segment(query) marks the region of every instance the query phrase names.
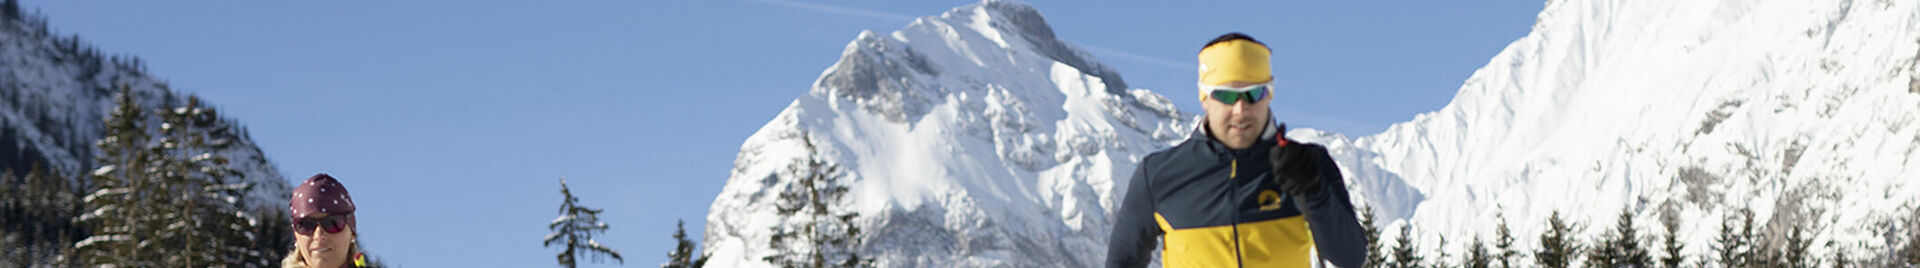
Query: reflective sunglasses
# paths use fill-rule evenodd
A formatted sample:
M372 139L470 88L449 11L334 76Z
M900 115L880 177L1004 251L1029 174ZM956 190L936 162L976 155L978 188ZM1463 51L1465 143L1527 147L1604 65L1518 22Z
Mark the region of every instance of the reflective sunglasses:
M323 228L329 233L338 233L344 230L346 224L344 215L330 215L319 219L311 218L302 218L296 221L293 227L297 233L304 236L308 236L312 235L317 226Z
M1200 84L1200 88L1207 93L1205 96L1210 99L1216 100L1224 104L1231 105L1243 99L1245 99L1249 104L1256 103L1265 99L1270 96L1272 84L1268 83L1266 84L1259 84L1236 88L1224 86Z

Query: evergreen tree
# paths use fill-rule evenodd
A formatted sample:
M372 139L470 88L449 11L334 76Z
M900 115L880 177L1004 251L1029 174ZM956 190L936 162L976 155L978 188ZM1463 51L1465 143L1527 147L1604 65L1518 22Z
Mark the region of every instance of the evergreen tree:
M1751 246L1748 237L1738 231L1747 227L1743 226L1736 227L1736 219L1733 217L1729 217L1723 220L1719 235L1716 239L1717 246L1715 248L1718 258L1718 265L1725 267L1742 267L1747 266L1749 253ZM1752 219L1747 219L1749 225Z
M289 227L293 225L290 213L285 207L275 205L261 208L255 210L260 224L255 225L252 232L256 238L255 245L251 248L262 249L262 254L255 263L266 261L260 267L271 267L279 265L279 261L283 259L288 252L284 249L292 249L295 245L295 233ZM372 254L366 254L371 258Z
M1796 225L1790 229L1789 234L1785 241L1783 250L1779 254L1782 258L1780 263L1788 267L1811 267L1817 264L1806 254L1812 243L1811 238L1805 235L1803 227Z
M1756 218L1751 210L1742 210L1742 226L1740 234L1750 247L1743 257L1746 266L1755 267L1777 267L1779 263L1778 260L1778 251L1770 241L1776 240L1760 230L1758 225L1754 222Z
M1451 259L1451 255L1446 251L1447 245L1447 240L1443 233L1437 236L1438 241L1438 245L1436 249L1437 253L1436 256L1430 264L1430 267L1441 268L1445 268L1454 267L1447 263L1447 260Z
M592 237L597 233L603 233L611 227L597 217L604 211L579 205L579 198L571 193L563 177L560 182L563 201L559 208L559 216L550 222L549 228L552 232L544 238L544 246L553 247L557 244L564 250L556 256L559 265L567 267L576 267L578 263L577 255L589 255L596 263L604 256L623 263L623 258L618 251L598 242Z
M829 163L820 156L809 134L802 132L800 137L806 156L789 167L788 173L796 179L780 193L776 208L776 213L784 218L801 217L802 221L798 226L778 225L771 228L773 234L769 241L775 255L764 256L761 260L783 267L868 267L872 261L859 255L861 229L853 222L859 214L836 207L848 191L841 180L843 176L839 164Z
M1395 246L1391 249L1392 257L1392 261L1387 264L1387 267L1396 268L1421 268L1425 267L1422 258L1417 250L1417 246L1412 238L1413 236L1411 223L1409 222L1401 227Z
M1494 241L1494 246L1497 251L1495 258L1502 268L1509 268L1514 267L1513 262L1518 258L1523 250L1516 248L1514 244L1517 240L1512 234L1507 222L1502 213L1497 213L1496 217L1499 222L1496 232L1496 238Z
M0 20L14 20L23 17L17 0L6 0L2 3L0 3Z
M162 194L157 192L158 182L154 181L154 155L148 149L151 138L146 129L146 114L135 99L129 87L122 86L114 109L106 118L103 138L95 144L99 151L97 162L102 164L91 173L96 190L82 198L91 210L75 220L90 225L92 236L75 243L81 262L98 265L113 264L137 267L151 267L160 265L151 259L151 252L161 250L160 246L148 242L156 237L156 226L164 226L156 201Z
M46 167L43 162L35 162L28 173L17 181L5 180L8 187L14 191L4 196L12 206L7 212L13 220L5 224L6 229L0 229L0 233L9 233L19 240L17 246L10 246L5 249L17 252L12 256L20 259L16 262L26 266L30 264L53 264L63 248L67 248L83 230L70 222L78 212L76 196L69 181Z
M1557 210L1550 214L1546 231L1540 235L1540 249L1534 253L1536 264L1542 267L1559 268L1566 268L1572 266L1577 253L1583 249L1579 242L1572 237L1576 227L1566 222Z
M703 267L711 255L702 254L697 258L694 257L698 244L688 238L684 229L684 221L678 221L675 231L672 236L676 243L676 249L668 253L668 262L660 266L663 268L698 268Z
M1679 219L1676 217L1668 217L1662 219L1662 224L1666 232L1663 237L1664 251L1665 255L1659 260L1663 267L1673 268L1677 268L1686 261L1683 255L1684 246L1678 239Z
M220 120L214 109L203 105L197 97L189 96L183 106L157 110L160 124L157 131L148 128L149 114L143 111L129 86L122 86L114 109L105 120L106 133L98 143L100 167L91 172L94 190L82 199L88 210L74 219L93 230L88 238L74 243L78 261L93 265L156 266L204 266L221 265L272 266L279 260L266 258L277 255L269 252L279 250L259 248L259 219L249 211L245 193L252 188L219 152L229 149L239 137L230 123ZM168 94L164 100L177 99Z
M1907 266L1920 266L1920 224L1920 217L1916 217L1908 225L1907 231L1908 235L1907 242L1901 251L1903 252L1899 257ZM1920 214L1920 210L1916 210L1916 214Z
M25 216L24 206L29 198L24 195L25 191L16 189L16 185L21 185L11 169L0 172L0 227L5 227L0 229L0 266L15 267L21 267L26 266L30 247L16 242L17 241L25 241L23 232Z
M1640 245L1639 233L1633 222L1633 216L1630 210L1623 208L1619 215L1618 220L1613 231L1600 243L1590 259L1596 266L1611 267L1648 267L1653 263L1645 248Z
M1474 236L1469 245L1465 261L1462 262L1461 265L1468 268L1488 268L1491 266L1493 257L1489 253L1484 242L1478 235Z
M1620 254L1616 248L1610 247L1610 239L1604 237L1594 239L1594 246L1586 252L1586 266L1591 267L1616 267L1612 264L1619 262Z
M1831 261L1831 268L1846 268L1851 260L1852 259L1848 256L1847 249L1839 247L1837 241L1830 240L1827 244L1834 251L1834 255Z
M158 189L164 198L162 215L167 215L182 228L168 228L160 232L157 238L177 248L177 252L162 255L166 263L199 266L218 264L249 264L269 266L277 262L256 257L264 253L256 247L256 238L248 233L255 232L258 219L248 210L245 195L254 186L243 179L244 174L229 166L229 160L218 153L233 146L237 133L231 125L221 121L215 109L204 106L198 97L188 96L184 106L159 111L161 121L158 158L161 183Z
M1383 246L1379 240L1381 230L1376 225L1376 219L1373 210L1368 206L1364 205L1360 207L1361 214L1359 219L1364 232L1367 244L1367 257L1362 267L1369 268L1381 268L1386 262L1386 256Z

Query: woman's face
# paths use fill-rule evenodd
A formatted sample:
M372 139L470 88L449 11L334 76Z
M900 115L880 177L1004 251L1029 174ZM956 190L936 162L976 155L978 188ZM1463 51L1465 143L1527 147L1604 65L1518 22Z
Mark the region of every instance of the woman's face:
M296 249L303 257L308 267L338 267L349 261L347 254L353 242L355 235L353 228L345 227L343 222L337 216L332 220L327 219L332 214L324 213L314 213L299 221L310 221L310 225L296 223ZM327 227L329 220L338 226L338 232L328 232ZM305 230L297 230L303 226L311 226Z

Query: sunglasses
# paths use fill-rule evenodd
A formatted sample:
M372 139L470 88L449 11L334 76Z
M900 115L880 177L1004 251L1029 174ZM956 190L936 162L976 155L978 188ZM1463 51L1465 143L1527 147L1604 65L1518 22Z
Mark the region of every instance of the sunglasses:
M341 215L330 215L319 219L311 218L303 218L296 221L293 227L297 233L304 236L308 236L312 235L316 227L324 228L328 233L338 233L344 230L346 226L345 217Z
M1205 97L1230 105L1244 99L1250 104L1258 102L1267 98L1271 93L1272 84L1259 84L1236 88L1232 87L1201 84L1201 89L1207 93Z

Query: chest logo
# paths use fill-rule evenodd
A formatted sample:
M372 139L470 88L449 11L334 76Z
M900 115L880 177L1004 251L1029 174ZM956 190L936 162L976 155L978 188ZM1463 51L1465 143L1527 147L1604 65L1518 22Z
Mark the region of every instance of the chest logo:
M1280 194L1273 190L1262 190L1257 197L1257 202L1262 205L1259 208L1260 211L1271 211L1280 209L1282 203L1282 199Z

